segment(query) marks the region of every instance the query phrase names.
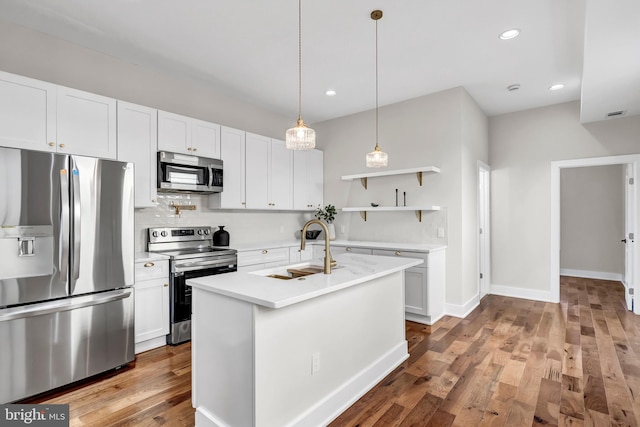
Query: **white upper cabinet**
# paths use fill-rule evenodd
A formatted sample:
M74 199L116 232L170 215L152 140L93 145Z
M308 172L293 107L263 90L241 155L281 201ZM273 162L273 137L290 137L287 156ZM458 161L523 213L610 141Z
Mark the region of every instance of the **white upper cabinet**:
M293 209L293 199L292 195L293 189L293 156L292 151L287 149L284 141L274 140L272 139L269 165L270 169L269 174L271 209Z
M293 158L290 150L287 150L283 141L274 140L260 135L246 133L246 207L250 209L266 209L289 210L293 208L292 195L292 172Z
M123 161L135 163L135 208L156 206L157 183L157 110L121 101L118 101L117 106L118 128L117 132L118 142L118 160Z
M57 140L59 153L75 154L110 159L116 159L117 152L116 121L116 100L102 96L69 88L58 86L57 91Z
M56 152L56 116L55 112L56 86L49 83L7 73L0 71L0 146Z
M74 154L111 159L116 159L116 101L113 99L0 71L0 145L18 148Z
M245 182L245 132L243 131L222 126L221 129L221 158L223 162L223 181L224 191L219 194L220 202L218 207L230 209L241 209L246 207ZM266 159L262 161L266 163Z
M293 151L293 208L296 210L313 210L323 205L323 152L319 150Z
M176 114L163 111L158 111L158 150L185 154L210 158L220 158L220 126L216 124Z

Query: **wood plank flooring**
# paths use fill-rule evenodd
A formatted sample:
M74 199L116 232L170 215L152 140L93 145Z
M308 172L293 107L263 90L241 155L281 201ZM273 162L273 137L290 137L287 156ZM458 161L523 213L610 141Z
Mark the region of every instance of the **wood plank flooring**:
M330 427L401 426L640 426L640 317L626 311L622 284L616 282L562 277L561 282L561 304L554 304L496 296L486 296L478 307L465 320L446 316L429 330L422 325L407 321L410 358L331 423ZM135 368L50 396L30 400L39 403L70 403L71 426L194 426L194 416L190 398L190 343L176 347L165 347L138 355Z

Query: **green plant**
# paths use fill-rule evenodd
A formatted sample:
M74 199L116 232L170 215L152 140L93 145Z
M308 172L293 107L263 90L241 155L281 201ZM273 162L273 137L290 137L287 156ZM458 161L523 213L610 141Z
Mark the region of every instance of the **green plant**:
M323 208L319 207L315 214L316 219L324 220L327 224L331 224L334 220L337 212L334 205L328 204Z

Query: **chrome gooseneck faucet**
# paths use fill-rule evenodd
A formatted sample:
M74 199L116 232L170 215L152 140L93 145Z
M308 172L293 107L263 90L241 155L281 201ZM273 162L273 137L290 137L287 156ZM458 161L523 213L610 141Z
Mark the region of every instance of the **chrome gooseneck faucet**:
M312 219L307 222L303 227L301 234L301 243L300 250L304 250L306 241L306 232L308 228L311 224L319 224L322 228L324 232L325 240L325 246L324 269L324 274L331 274L331 268L336 266L338 264L332 258L330 250L329 230L325 223L317 219Z

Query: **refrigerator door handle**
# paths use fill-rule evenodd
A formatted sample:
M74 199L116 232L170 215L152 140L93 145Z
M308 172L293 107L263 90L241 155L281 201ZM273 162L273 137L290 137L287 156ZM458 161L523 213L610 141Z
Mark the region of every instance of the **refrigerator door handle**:
M80 190L79 173L77 169L73 167L72 174L73 204L73 243L72 254L73 258L72 267L71 293L74 293L76 282L79 277L81 244L81 201Z
M59 264L58 268L61 282L66 283L68 278L69 253L70 227L69 185L69 181L68 174L66 169L60 169L60 188L61 210L60 239L61 243L61 247L59 259Z
M127 298L132 295L132 288L126 288L113 291L79 297L69 298L40 303L18 307L14 307L0 310L0 322L27 318L60 312L74 310L80 308L108 303L114 301Z

